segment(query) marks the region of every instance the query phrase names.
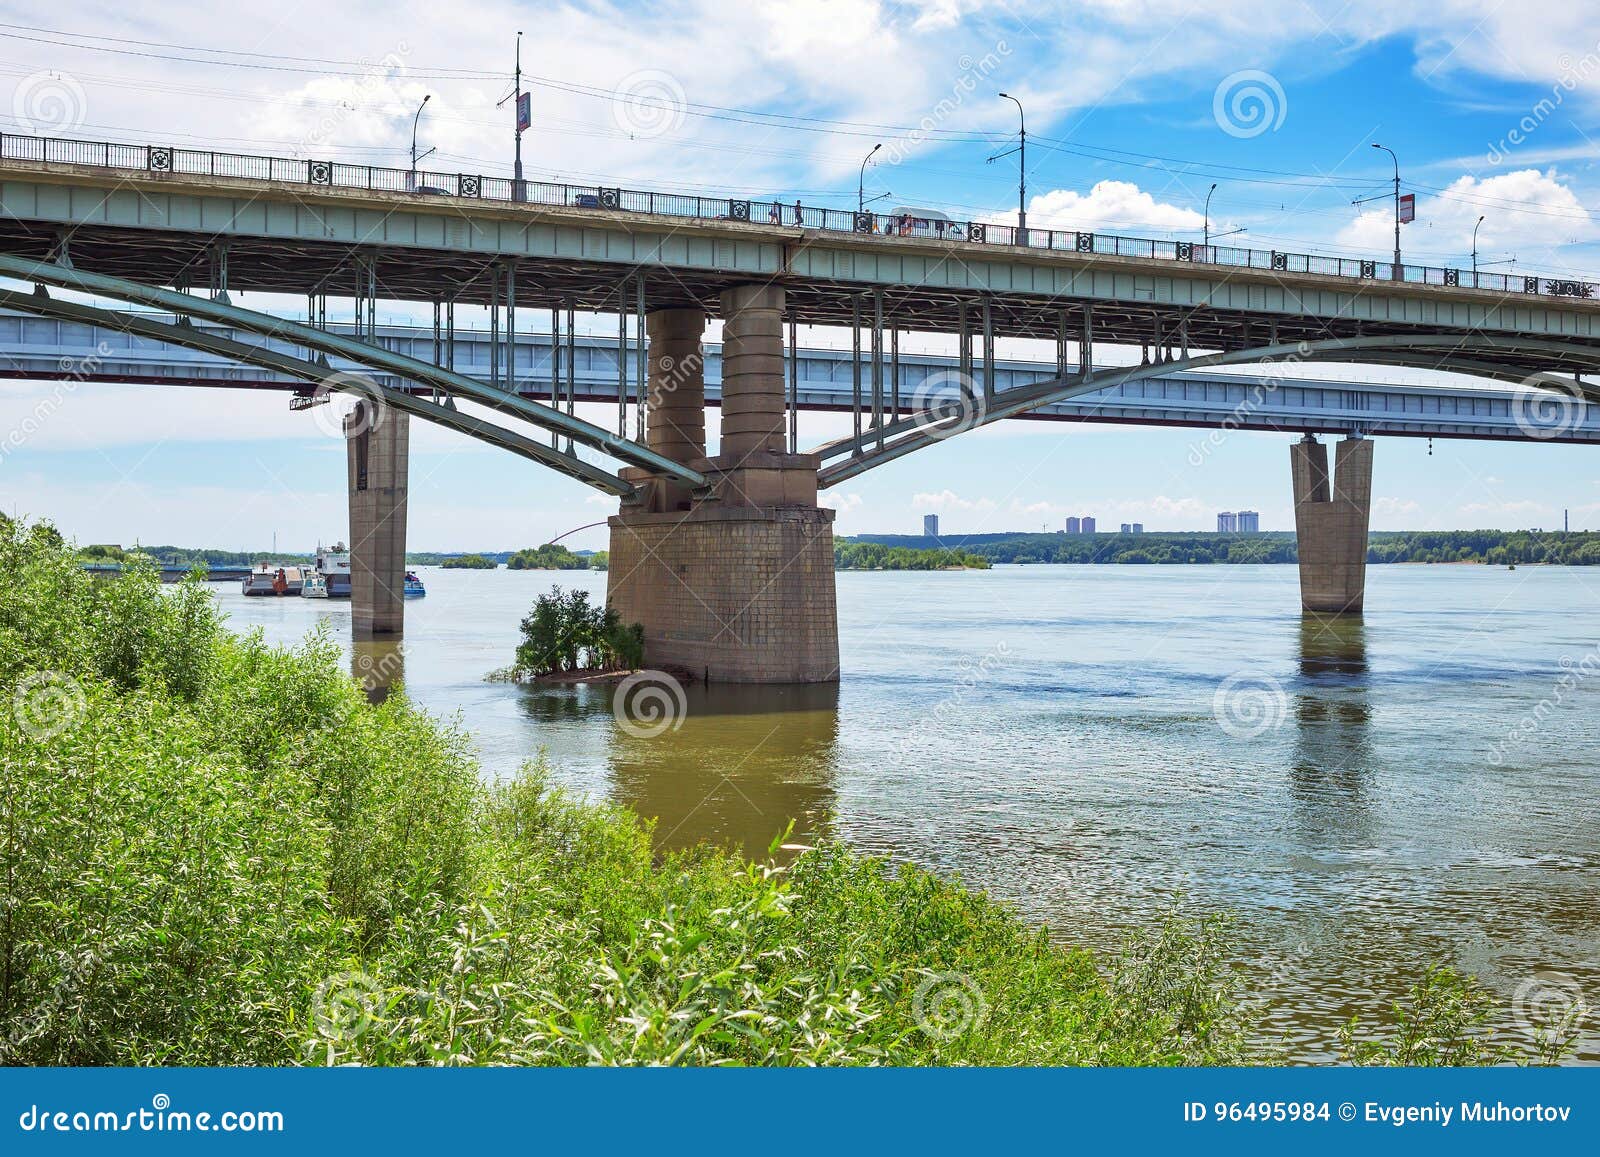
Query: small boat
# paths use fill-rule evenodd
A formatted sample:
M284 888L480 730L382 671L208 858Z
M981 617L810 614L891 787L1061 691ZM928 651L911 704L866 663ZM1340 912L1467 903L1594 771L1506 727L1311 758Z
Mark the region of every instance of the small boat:
M260 563L241 581L241 591L245 596L268 597L300 596L303 582L302 568L293 566L276 568Z
M301 597L311 599L325 599L329 598L328 582L324 576L315 570L308 570L305 575L301 590Z
M340 542L329 548L324 548L319 543L312 568L324 578L327 588L327 597L336 599L351 598L351 571L350 556L344 543Z
M404 598L420 598L426 596L426 589L421 579L413 571L406 571L404 578Z

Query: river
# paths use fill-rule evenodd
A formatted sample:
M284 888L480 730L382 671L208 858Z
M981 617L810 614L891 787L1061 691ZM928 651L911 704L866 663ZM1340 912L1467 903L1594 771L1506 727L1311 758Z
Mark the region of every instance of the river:
M1578 999L1587 1003L1580 1059L1600 1061L1600 567L1372 566L1364 620L1320 620L1299 615L1294 566L1001 566L989 572L840 573L838 582L842 680L836 688L688 687L681 721L654 736L616 722L609 687L528 688L484 679L510 661L522 615L553 584L604 592L604 574L420 569L430 595L409 603L403 663L408 694L433 714L457 718L475 741L486 775L506 775L544 750L558 782L658 818L658 840L673 846L710 838L760 855L792 818L798 843L829 833L863 850L916 861L1003 897L1062 940L1104 949L1173 905L1234 911L1252 988L1267 1004L1267 1027L1295 1062L1334 1060L1337 1026L1354 1013L1371 1023L1434 960L1469 968L1528 1018ZM243 598L232 582L216 586L234 629L260 627L271 641L294 642L321 620L349 648L349 603Z

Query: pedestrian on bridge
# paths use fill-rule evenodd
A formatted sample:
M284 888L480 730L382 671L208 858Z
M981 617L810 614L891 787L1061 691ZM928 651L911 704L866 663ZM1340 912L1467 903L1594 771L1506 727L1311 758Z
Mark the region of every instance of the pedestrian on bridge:
M775 225L781 225L781 210L780 205L777 201L773 201L770 207L769 216L769 222Z
M794 213L795 217L794 224L798 226L803 224L803 211L801 202L798 198L794 204Z

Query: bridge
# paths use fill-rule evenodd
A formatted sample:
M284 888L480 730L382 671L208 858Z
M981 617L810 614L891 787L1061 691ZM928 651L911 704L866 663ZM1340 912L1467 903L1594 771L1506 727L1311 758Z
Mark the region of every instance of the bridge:
M1333 362L1446 370L1515 386L1449 401L1485 405L1455 436L1593 439L1588 375L1600 364L1600 310L1592 283L1533 276L1465 275L1456 270L1067 232L826 211L763 200L715 199L132 145L6 136L0 141L0 274L21 286L0 292L0 308L194 351L300 382L302 405L335 388L363 396L347 423L356 631L375 635L400 632L409 418L418 416L510 450L616 496L609 598L626 620L645 624L648 661L721 679L808 682L838 677L830 512L817 505L818 490L982 425L1008 418L1175 414L1200 426L1233 419L1169 395L1229 367ZM1412 387L1279 384L1255 420L1308 433L1290 449L1304 607L1352 614L1362 607L1373 434L1425 434L1449 392ZM827 359L795 354L800 324L847 328L850 435L802 452L794 440L801 371ZM615 319L616 432L577 417L578 313ZM542 401L516 368L518 315L551 311L553 387ZM389 348L375 323L379 299L433 307L425 350ZM455 368L477 349L455 335L456 304L488 308L487 375ZM719 318L720 453L706 456L707 325ZM951 335L958 349L953 373L899 356L902 333ZM1012 337L1052 341L1057 357L1043 372L1002 364L995 342ZM303 298L305 322L233 304L237 293ZM355 324L344 332L326 324L329 299L348 299ZM807 374L811 404L840 405L839 394ZM1137 364L1109 365L1096 347L1138 351ZM1342 432L1332 471L1316 432ZM106 373L97 351L61 375ZM496 421L464 413L456 399L482 403ZM111 310L81 300L86 293L138 308Z

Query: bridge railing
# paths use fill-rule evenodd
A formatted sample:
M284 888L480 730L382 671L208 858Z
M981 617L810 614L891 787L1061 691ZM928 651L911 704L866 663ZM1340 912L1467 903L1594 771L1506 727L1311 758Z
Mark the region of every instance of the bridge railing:
M263 181L650 214L671 217L781 225L864 235L910 236L962 246L1010 246L1207 265L1327 275L1357 279L1489 290L1504 293L1579 298L1600 297L1600 283L1530 274L1483 273L1454 267L1403 264L1397 271L1392 262L1142 238L1084 230L1030 229L995 223L832 209L773 199L718 198L596 185L574 185L454 172L416 171L309 158L268 157L157 145L127 144L0 133L0 159L95 166L113 169L252 179Z

